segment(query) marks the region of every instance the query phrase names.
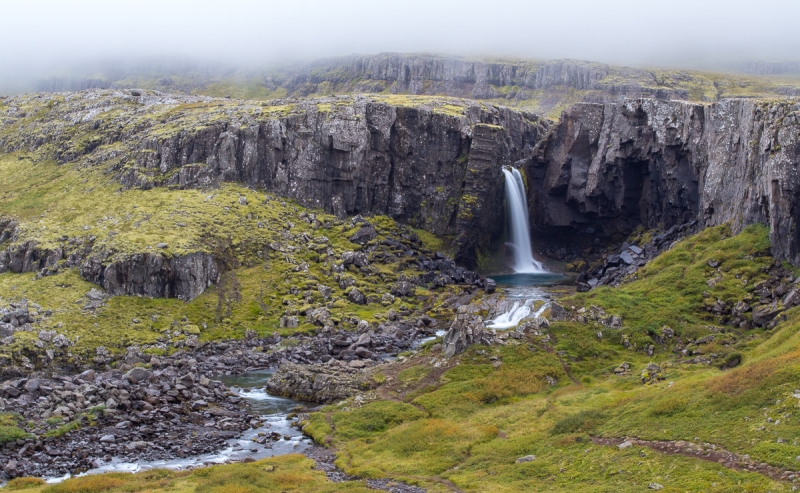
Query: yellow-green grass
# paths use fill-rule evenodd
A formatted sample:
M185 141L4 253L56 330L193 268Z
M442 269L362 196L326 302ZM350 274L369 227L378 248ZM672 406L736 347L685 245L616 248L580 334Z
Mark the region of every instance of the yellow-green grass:
M20 427L21 423L17 415L6 413L0 413L0 445L20 439L24 439L30 435Z
M361 480L338 483L329 481L324 472L313 469L314 462L298 453L256 461L251 463L223 465L186 471L175 471L156 469L135 474L123 473L111 473L73 478L55 485L42 485L40 480L32 478L20 478L9 482L6 488L11 491L22 490L29 492L57 493L143 492L208 493L286 493L309 492L331 493L338 492L371 492Z
M1 155L0 166L0 214L19 221L17 244L31 240L41 249L72 248L63 238L94 239L91 252L109 252L109 262L134 253L149 252L168 256L207 251L233 272L226 277L227 285L238 285L239 299L231 301L225 290L214 285L189 303L176 299L153 299L130 296L114 296L94 312L83 309L89 289L98 287L82 279L77 268L63 269L58 275L37 279L36 273L0 274L0 298L4 303L25 298L54 313L37 324L36 329L55 329L74 342L73 353L88 352L101 345L115 351L131 345L152 343L169 335L176 339L198 333L202 340L241 337L248 328L264 335L277 331L284 335L312 330L315 326L305 321L305 312L315 305L336 301L331 310L334 319L343 324L354 317L376 322L391 308L419 309L421 301L415 297L397 301L389 307L374 302L364 306L351 303L331 273L332 262L325 260L328 248L333 250L336 263L342 252L362 248L347 239L361 226L337 220L334 216L234 184L225 184L210 190L171 190L164 188L122 190L113 178L96 169L84 169L72 164L58 165L51 161L32 161L20 155ZM383 296L402 274L415 275L401 259L387 264L373 263L376 272L368 275L351 266L345 272L365 295ZM370 218L379 234L376 244L389 233L397 234L399 226L387 217ZM37 332L18 332L14 345L0 349L1 353L33 347ZM296 329L279 329L279 319L286 313L299 316L302 324ZM442 248L442 242L430 234L420 234L424 247L431 251ZM312 212L323 226L317 229L300 215ZM332 287L332 297L325 301L316 286ZM310 291L314 304L309 305L302 293ZM302 235L312 238L308 243L297 239ZM436 307L436 296L426 302ZM324 235L328 243L315 241ZM290 288L300 289L297 294L290 294Z
M763 224L747 226L739 235L732 236L728 225L710 228L682 241L637 272L637 281L616 288L600 287L562 302L568 305L589 307L594 304L603 307L608 314L621 316L623 320L623 334L629 333L633 342L639 342L639 348L649 340L648 334L660 334L664 325L671 327L677 334L692 337L707 333L707 325L717 323L717 318L704 309L720 299L733 304L740 300L753 298L749 294L758 282L769 277L763 270L772 264L773 260L769 253L768 229ZM707 264L710 259L720 263L718 271ZM717 282L712 287L708 283L712 278Z
M663 484L665 491L790 491L792 486L756 473L739 472L708 461L636 447L624 449L593 444L591 436L708 442L753 460L792 470L799 470L800 401L792 395L800 385L800 310L793 308L773 332L741 331L731 343L745 361L739 368L724 371L712 366L679 363L683 356L660 350L652 356L622 345L621 338L608 335L664 323L678 306L687 320L684 325L670 321L672 327L700 331L704 316L702 290L708 273L702 267L710 257L722 263L721 297L746 296L753 283L741 284L741 275L757 281L773 259L765 255L765 229L756 225L733 237L725 227L712 229L681 242L650 264L637 281L587 299L614 314L613 308L625 307L626 327L616 331L603 327L604 337L598 339L596 323L554 322L548 334L489 348L471 347L435 384L407 394L408 402L375 402L353 410L349 404L328 407L312 415L305 428L317 441L339 448L338 465L348 473L374 477L394 477L437 488L442 477L465 491L642 491L651 483ZM643 386L639 374L651 361L663 366L666 380ZM647 313L636 315L621 300L629 301L635 292L648 297ZM427 373L424 365L404 370L399 376L411 384ZM624 360L631 364L631 373L618 377L613 370ZM537 460L517 465L516 458L533 454ZM673 279L675 266L685 275ZM545 377L558 379L555 386L549 385ZM732 349L720 346L708 351Z

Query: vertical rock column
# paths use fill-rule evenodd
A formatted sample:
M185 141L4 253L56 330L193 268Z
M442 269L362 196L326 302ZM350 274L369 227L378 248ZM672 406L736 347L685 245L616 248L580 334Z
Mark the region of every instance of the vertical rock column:
M503 176L502 171L503 157L506 153L505 132L503 127L477 123L474 127L468 163L465 174L463 193L459 202L457 218L456 260L459 264L474 268L478 262L478 251L488 249L492 240L502 234L503 226Z

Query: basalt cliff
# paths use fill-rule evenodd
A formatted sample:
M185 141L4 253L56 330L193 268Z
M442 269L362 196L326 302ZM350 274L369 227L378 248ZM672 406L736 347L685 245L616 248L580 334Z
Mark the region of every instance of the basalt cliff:
M379 214L451 239L456 262L471 268L504 235L503 165L523 168L527 181L532 225L541 244L560 243L579 253L582 240L612 241L642 225L650 230L698 221L702 227L731 222L736 231L753 222L769 223L774 256L800 264L797 231L800 147L800 104L792 100L772 101L733 99L710 104L640 99L604 104L576 103L555 124L532 114L466 100L404 96L333 97L310 100L282 100L265 103L131 91L89 91L77 93L20 96L0 101L0 150L36 159L53 159L64 165L104 169L123 189L140 188L212 189L230 181L273 193L342 217ZM114 293L193 299L226 270L224 259L211 248L171 255L150 251L115 252L93 247L92 240L63 239L45 246L8 216L0 224L0 271L38 271L62 264L81 267L82 276Z
M646 228L668 227L694 221L705 227L730 222L736 232L752 222L769 224L773 255L796 264L800 261L798 221L800 184L798 173L800 157L800 103L793 100L777 101L725 100L709 105L642 99L612 104L578 104L567 110L527 166L533 223L543 236L565 230L590 236L630 231L640 225Z
M24 96L3 100L0 150L35 160L52 159L64 166L105 170L123 189L138 188L212 189L228 181L296 200L301 205L318 208L342 218L357 215L383 215L453 240L456 261L473 268L479 252L503 234L503 165L527 163L549 127L549 122L531 114L462 100L356 97L277 101L267 104L200 97L171 96L135 91L89 91L77 93ZM204 252L186 252L179 258L139 251L122 254L92 247L93 239L81 241L64 237L46 249L11 217L2 222L3 240L10 242L0 255L0 271L22 272L49 269L62 262L81 267L82 275L116 294L194 298L224 271L220 257Z

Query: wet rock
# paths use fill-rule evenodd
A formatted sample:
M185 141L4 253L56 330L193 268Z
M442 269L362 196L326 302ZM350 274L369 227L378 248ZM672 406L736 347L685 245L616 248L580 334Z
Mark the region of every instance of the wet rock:
M486 294L492 294L496 291L497 285L495 280L490 278L486 278L485 284L485 288L484 289Z

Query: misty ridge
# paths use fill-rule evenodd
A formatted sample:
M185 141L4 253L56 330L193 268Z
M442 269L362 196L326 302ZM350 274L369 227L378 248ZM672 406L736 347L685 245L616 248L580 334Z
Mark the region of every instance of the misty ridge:
M723 97L792 96L800 74L800 34L762 22L755 22L745 2L673 2L668 9L628 1L508 2L491 9L476 1L407 2L400 9L359 0L332 2L256 2L247 0L192 2L139 2L131 9L92 0L69 2L36 1L3 6L8 26L0 35L0 95L106 88L142 88L167 92L260 99L361 92L399 92L513 100L511 105L546 112L575 100L598 101L607 99L593 94L555 95L555 103L525 104L525 91L561 86L561 92L601 90L628 97L648 96L706 101ZM762 3L761 9L785 19L800 16L800 7L794 2L771 0ZM706 86L722 86L715 94ZM452 77L450 88L441 84Z

